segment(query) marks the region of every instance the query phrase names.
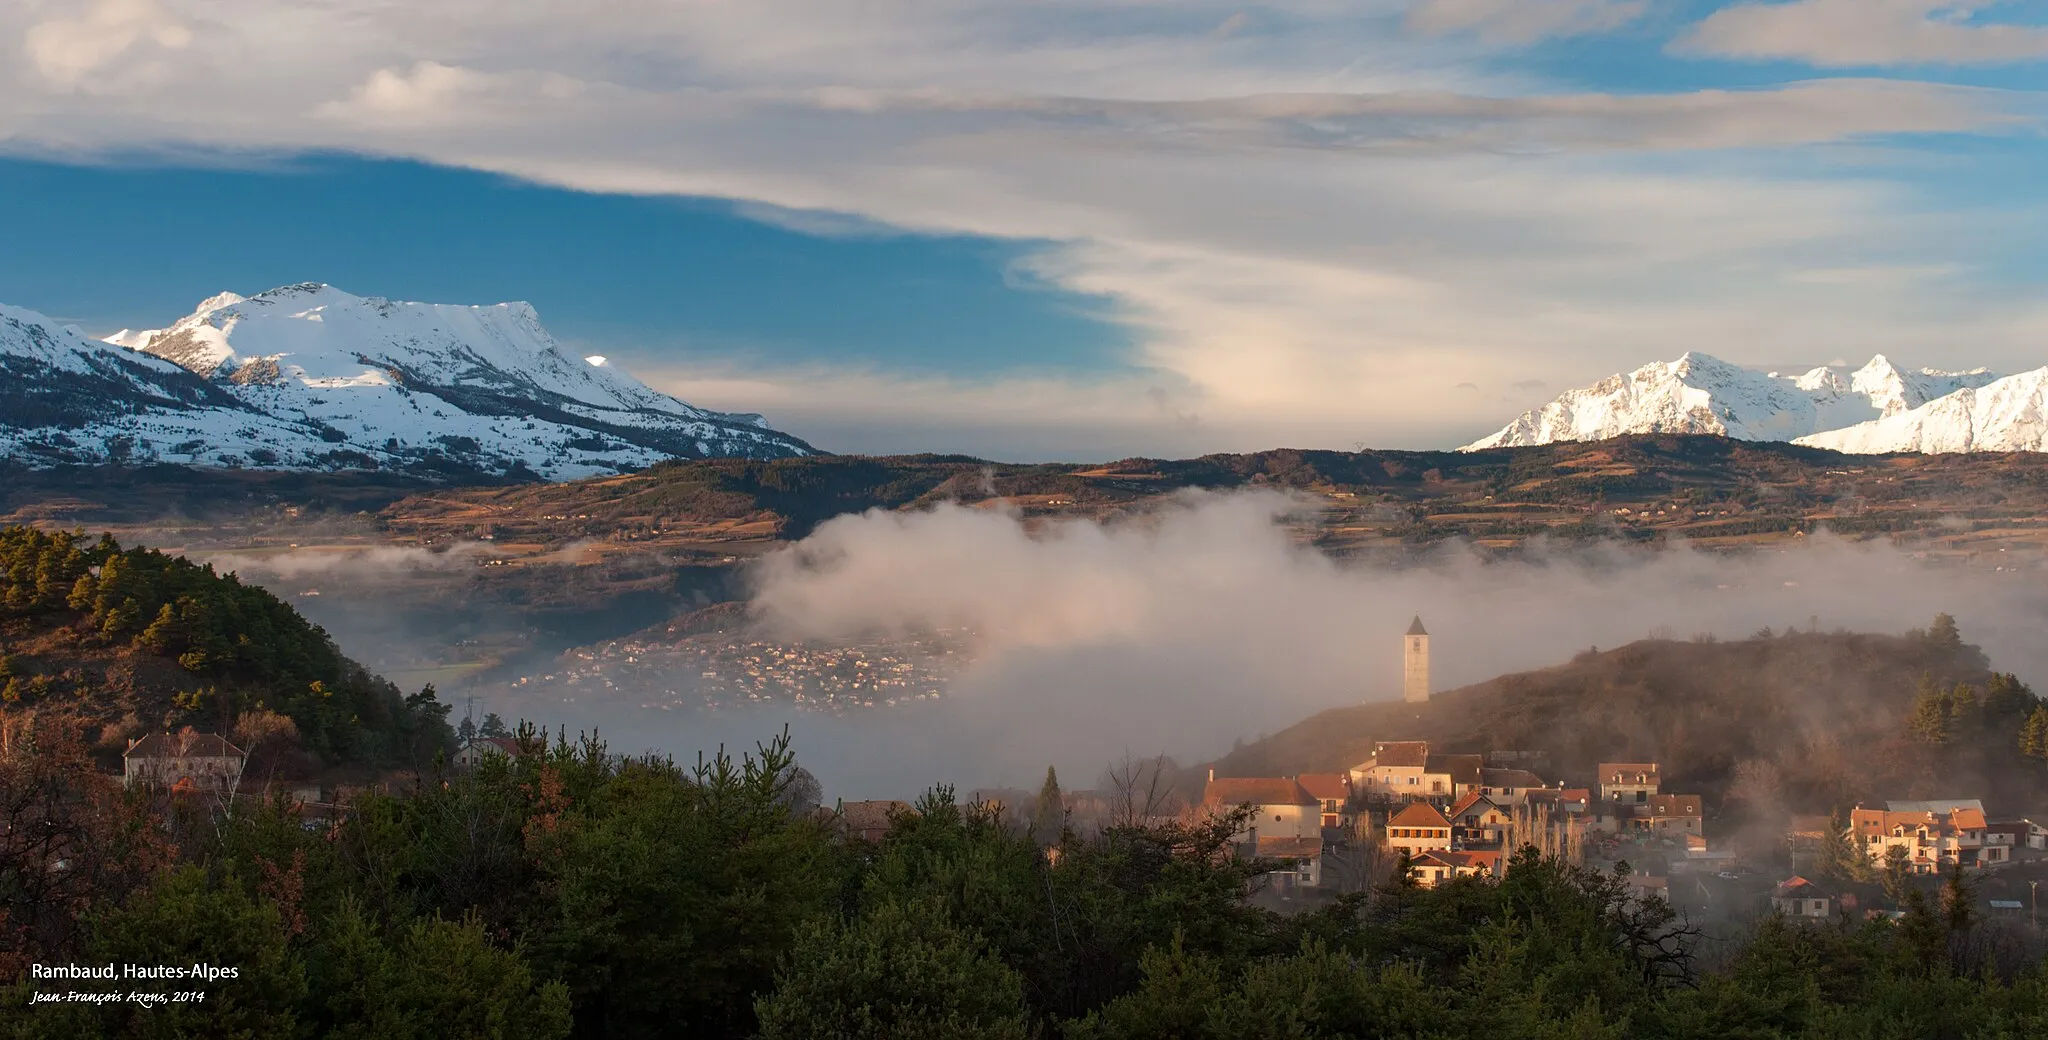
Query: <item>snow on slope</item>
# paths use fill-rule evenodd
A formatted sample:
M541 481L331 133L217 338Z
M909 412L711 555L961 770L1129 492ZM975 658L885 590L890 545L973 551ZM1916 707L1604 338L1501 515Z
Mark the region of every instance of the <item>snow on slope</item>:
M672 457L779 457L813 453L806 443L769 428L760 416L702 410L649 388L600 357L578 358L560 348L524 302L481 307L408 303L355 296L329 286L310 283L283 287L248 298L223 292L167 329L116 333L108 342L177 363L258 410L305 424L353 450L421 463L440 455L463 467L502 472L519 465L556 479L635 469Z
M202 451L246 457L249 452L269 449L301 455L332 450L315 432L249 409L224 390L171 363L90 340L74 327L61 325L33 311L0 305L0 457L33 465L118 461L192 461Z
M1630 373L1614 375L1592 386L1568 391L1543 407L1526 413L1493 435L1465 446L1465 450L1601 439L1629 434L1664 432L1719 435L1748 440L1789 440L1905 412L1943 395L1992 382L1998 376L1983 369L1968 372L1902 371L1881 355L1853 372L1837 366L1821 366L1795 376L1754 371L1693 351L1672 362L1651 363Z
M1874 454L1904 452L1942 453L1978 451L2048 451L2048 367L1999 379L1981 387L1964 388L1911 409L1860 424L1799 438L1797 443L1855 454Z
M416 304L357 297L325 285L301 283L249 297L221 293L167 329L122 332L97 343L31 312L3 309L13 322L0 331L0 359L12 388L0 391L0 446L12 457L40 463L105 461L111 455L97 445L111 437L128 458L272 468L381 467L442 474L530 472L553 480L618 472L677 457L811 455L808 444L768 427L758 415L705 411L653 390L600 357L578 358L560 349L523 302L481 307Z

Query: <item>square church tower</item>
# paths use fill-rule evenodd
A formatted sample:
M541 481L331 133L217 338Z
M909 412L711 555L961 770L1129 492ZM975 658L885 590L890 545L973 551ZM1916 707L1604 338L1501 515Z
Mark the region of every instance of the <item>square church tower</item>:
M1429 635L1417 615L1404 637L1404 700L1411 702L1426 702L1430 695Z

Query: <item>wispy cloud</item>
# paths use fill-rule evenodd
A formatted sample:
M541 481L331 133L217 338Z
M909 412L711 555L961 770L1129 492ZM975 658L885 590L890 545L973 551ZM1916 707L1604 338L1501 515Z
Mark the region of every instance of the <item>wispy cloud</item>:
M1411 29L1429 34L1469 31L1485 40L1507 43L1527 43L1542 39L1611 31L1640 18L1648 7L1648 0L1419 0L1408 12L1406 22Z
M2048 58L2048 27L1977 18L1980 13L1994 13L2001 0L1793 0L1786 2L1738 4L1716 11L1673 45L1681 53L1748 59L1788 59L1825 67L2000 64Z
M1890 175L1920 135L2013 134L2041 126L2039 95L1885 79L1836 79L1739 90L1561 90L1489 62L1502 40L1602 31L1634 16L1634 4L1286 0L1257 9L1205 0L1169 5L1084 0L847 5L793 0L599 7L367 0L344 7L238 0L0 4L0 39L22 40L29 61L0 67L0 147L75 155L159 148L346 149L490 170L581 190L725 197L789 228L836 235L890 228L1051 242L1028 268L1062 288L1103 296L1139 336L1135 379L1112 377L1054 403L1037 412L1116 428L1159 386L1186 444L1232 431L1296 442L1348 429L1339 442L1401 443L1497 426L1499 404L1452 387L1574 382L1695 347L1789 358L1825 341L1917 357L1967 342L1970 356L1924 360L2013 367L2038 348L2038 293L2021 284L1950 279L1939 294L1898 293L1800 272L1981 267L2041 236L2041 213L1986 213ZM1029 381L966 400L1039 400ZM1762 16L1843 7L1817 1L1755 9ZM1930 6L1871 0L1884 19ZM777 411L765 389L743 409Z

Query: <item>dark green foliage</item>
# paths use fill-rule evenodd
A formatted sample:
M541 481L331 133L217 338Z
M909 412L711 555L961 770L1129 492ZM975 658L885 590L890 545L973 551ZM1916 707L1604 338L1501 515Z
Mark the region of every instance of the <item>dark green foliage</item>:
M222 731L242 708L266 707L291 717L307 750L331 760L367 758L406 761L446 746L453 737L445 722L446 710L426 690L410 699L343 656L327 634L270 593L182 558L146 549L124 549L109 536L90 544L69 533L51 534L29 527L0 528L0 620L13 619L43 629L73 627L104 648L131 647L176 663L190 682L170 703L171 712ZM32 691L24 684L16 698Z
M933 899L907 903L885 902L848 924L826 917L804 927L798 934L786 968L778 974L774 991L757 1003L761 1040L810 1040L819 1036L860 1040L1021 1040L1031 1035L1018 974L990 953L979 937L952 925L943 906Z

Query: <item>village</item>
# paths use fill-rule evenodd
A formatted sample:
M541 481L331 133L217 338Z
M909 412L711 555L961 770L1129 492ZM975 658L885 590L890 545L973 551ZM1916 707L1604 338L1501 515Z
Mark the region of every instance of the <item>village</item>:
M1525 846L1572 864L1621 874L1633 897L1708 916L1745 917L1773 910L1806 921L1896 914L1902 887L1956 871L1975 876L1986 914L2038 923L2038 884L2048 877L2048 815L1993 819L1976 796L1888 801L1881 807L1856 806L1845 817L1789 815L1771 841L1717 834L1702 794L1669 788L1655 760L1601 762L1591 775L1553 779L1546 751L1524 749L1446 751L1420 739L1374 742L1370 756L1342 771L1275 776L1220 776L1209 766L1197 799L1163 762L1128 762L1099 790L1058 791L1049 772L1046 790L980 789L969 800L1039 835L1054 857L1062 834L1235 817L1235 854L1271 865L1254 897L1275 908L1307 907L1391 881L1429 889L1461 878L1499 879ZM236 798L287 796L299 802L309 829L345 812L350 790L303 783L243 783L249 754L220 736L189 729L132 740L123 756L123 782L231 804ZM841 801L818 812L848 838L878 841L911 805L899 800ZM1429 636L1419 617L1403 635L1403 698L1420 703L1431 695ZM805 666L876 692L906 682L853 650ZM473 769L490 756L518 757L523 746L500 730L468 738L449 763L456 770ZM771 674L788 653L752 648L735 657Z

